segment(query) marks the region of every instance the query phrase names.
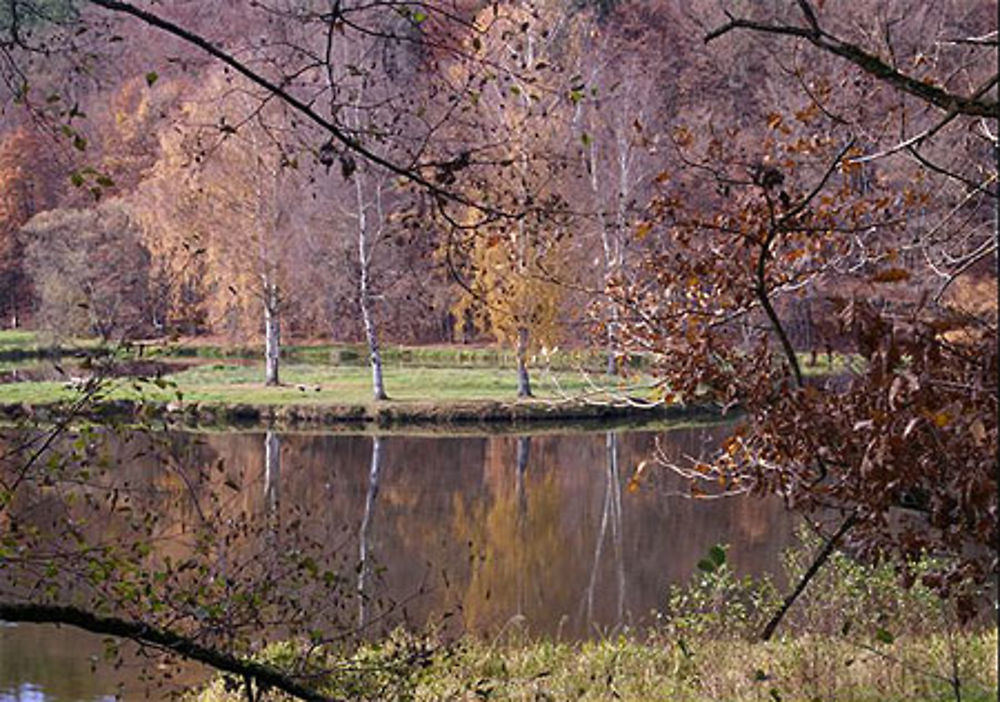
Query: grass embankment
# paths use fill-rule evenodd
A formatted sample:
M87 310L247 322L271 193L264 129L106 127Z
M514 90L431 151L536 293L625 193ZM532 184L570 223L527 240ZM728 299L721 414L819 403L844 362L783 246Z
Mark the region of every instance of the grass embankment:
M387 347L384 356L384 375L390 401L372 402L371 374L360 347L290 347L281 368L282 385L274 387L263 386L263 362L243 355L250 350L187 346L143 349L120 354L119 367L138 361L157 363L161 377L122 377L105 379L92 404L94 411L114 415L169 415L190 424L239 423L329 424L372 421L383 423L606 419L636 413L626 400L656 400L648 378L636 372L631 378L607 376L600 372L601 354L558 353L539 360L545 366L532 369L534 399L517 400L513 359L494 348L446 347ZM0 363L0 372L18 372L25 380L0 384L0 404L9 416L40 412L76 401L87 386L68 382L71 377L89 377L95 371L73 356L26 365L23 361ZM22 333L7 348L41 348L33 337Z
M639 357L627 359L628 375L610 376L604 374L605 356L597 351L572 352L558 351L536 358L532 373L534 399L517 400L513 354L495 347L443 346L410 347L388 346L383 351L385 381L391 400L373 403L366 348L358 344L285 346L281 370L282 386L265 387L259 348L185 343L165 345L144 344L117 351L117 373L131 364L143 366L138 377L108 378L88 406L90 413L127 418L169 416L190 425L235 424L333 425L374 421L381 424L604 420L641 417L652 420L691 414L681 407L644 410L637 406L660 399L646 370L649 360ZM0 409L10 418L54 410L78 400L86 388L69 380L95 375L89 358L99 350L95 340L77 340L57 347L29 331L0 331L0 374L15 382L0 383ZM806 375L836 374L846 371L851 360L839 355L810 364L804 354L801 363Z

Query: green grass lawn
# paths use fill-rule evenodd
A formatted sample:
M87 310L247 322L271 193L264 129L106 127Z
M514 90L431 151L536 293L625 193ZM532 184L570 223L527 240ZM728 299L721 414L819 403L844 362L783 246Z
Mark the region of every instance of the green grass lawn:
M122 360L154 360L177 370L166 374L164 382L144 382L126 378L108 379L104 398L172 402L180 397L186 405L276 405L351 406L372 404L371 377L363 345L349 345L285 346L281 370L282 386L265 388L263 364L257 348L219 347L191 345L144 346L140 355L135 347L118 351ZM384 377L390 401L382 406L444 405L466 402L511 402L516 400L516 375L512 354L497 347L438 345L422 347L387 346L384 350ZM603 374L603 354L594 351L558 352L537 358L531 372L535 399L550 402L589 400L598 402L620 400L625 396L646 401L658 400L650 375L637 370L628 378ZM81 366L86 362L72 355L56 361L18 355L45 347L35 332L9 330L0 332L0 355L7 350L9 360L0 361L0 373L20 371L31 381L0 383L0 404L38 405L73 400L80 392L65 385L70 376L86 377L93 372ZM800 355L803 372L809 376L845 372L854 362L851 357L835 354L830 365L822 354L812 366L806 353ZM95 341L82 339L63 349L94 349ZM630 359L630 368L640 368L646 364L640 359Z
M282 386L264 387L262 363L237 364L216 363L195 366L168 376L158 384L125 378L108 380L107 395L109 399L141 399L166 402L176 400L178 391L185 403L231 404L240 403L267 405L295 404L320 405L369 404L372 396L370 371L365 367L301 364L286 364L281 368ZM467 401L512 401L516 399L516 376L513 369L408 367L389 366L383 374L391 403L443 403ZM586 396L596 400L607 400L620 393L643 397L653 397L648 389L630 386L625 379L567 371L536 371L533 378L535 395L538 400L559 401ZM0 403L40 404L73 399L79 393L64 383L47 381L0 384Z
M0 331L0 349L17 348L21 349L38 347L38 337L36 332L18 329L14 330L4 330Z

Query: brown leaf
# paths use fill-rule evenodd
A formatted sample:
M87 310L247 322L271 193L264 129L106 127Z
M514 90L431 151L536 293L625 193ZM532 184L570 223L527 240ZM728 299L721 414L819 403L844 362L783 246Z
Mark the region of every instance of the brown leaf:
M908 280L911 276L910 272L904 269L893 267L877 272L871 279L872 282L879 283L894 283Z
M983 445L986 438L986 429L981 419L977 417L970 427L970 432L978 445Z

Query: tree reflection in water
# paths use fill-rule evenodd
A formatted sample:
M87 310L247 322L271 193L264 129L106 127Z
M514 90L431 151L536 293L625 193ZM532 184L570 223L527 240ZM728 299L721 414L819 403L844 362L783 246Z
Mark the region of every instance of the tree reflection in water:
M621 480L618 457L618 433L607 431L605 439L607 460L606 464L604 496L600 524L595 542L593 561L588 584L585 593L585 613L583 619L583 630L590 630L596 623L594 617L594 597L607 534L610 527L613 552L613 559L616 575L617 596L615 612L614 627L619 627L624 623L625 607L626 577L622 537L622 507Z
M272 586L309 596L310 568L344 577L344 602L318 601L303 613L322 626L325 620L375 636L400 623L418 626L456 612L447 622L456 628L490 635L514 620L523 621L532 633L577 638L642 624L643 617L661 605L669 585L689 579L699 558L715 543L731 543L730 562L741 573L777 570L780 551L791 542L792 520L777 501L746 498L707 502L676 497L683 487L669 475L652 475L635 494L623 489L634 467L651 453L656 433L580 433L531 436L383 437L270 433L164 434L157 441L170 447L171 460L135 441L110 437L108 480L117 480L157 513L150 564L182 563L198 545L192 534L207 527L230 539L211 544L213 584L225 577L253 577L270 559L281 558L291 567ZM660 433L660 443L679 457L700 455L724 429L684 428ZM85 528L113 538L122 528L105 508L106 521L77 519ZM33 646L40 658L62 649L58 630L46 645ZM1 659L19 647L17 631L5 633ZM21 682L5 672L0 660L0 691ZM102 656L99 636L92 651L79 654ZM83 511L87 504L78 501L65 509Z
M370 590L370 581L372 574L372 556L371 552L374 526L374 515L379 488L382 458L382 438L378 436L372 437L371 456L368 478L368 487L365 500L364 511L359 532L358 598L359 602L358 627L363 631L368 624L369 612L369 603L373 596Z

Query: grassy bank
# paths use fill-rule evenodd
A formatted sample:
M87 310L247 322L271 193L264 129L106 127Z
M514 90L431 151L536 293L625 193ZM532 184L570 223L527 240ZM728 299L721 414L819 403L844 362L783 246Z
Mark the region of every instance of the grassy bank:
M653 389L631 385L624 379L554 371L535 374L535 398L517 401L515 373L505 368L464 368L386 367L385 380L391 400L376 403L371 400L371 378L365 367L288 364L283 368L283 385L265 388L259 381L260 369L253 365L210 364L194 366L157 379L109 378L98 387L89 410L104 416L169 416L191 424L236 423L269 423L330 425L345 422L454 422L609 418L638 413L623 398L656 399ZM94 388L50 380L34 382L15 382L0 385L0 403L8 417L60 411Z
M334 426L345 423L432 423L583 421L645 417L645 421L668 419L691 414L679 407L644 410L639 406L661 399L652 378L642 370L648 361L638 357L628 359L629 372L613 376L603 373L603 353L557 351L535 358L531 371L535 398L518 401L513 356L498 347L442 346L410 347L389 346L384 349L384 373L390 401L376 403L371 400L371 380L365 348L359 345L305 345L285 347L280 387L263 386L263 364L257 348L186 343L132 346L101 356L95 341L83 340L56 347L32 332L0 331L0 413L10 420L30 415L54 415L80 399L81 393L94 392L86 411L94 417L132 419L168 417L188 426L233 425ZM808 374L843 373L848 361L835 355L831 364L803 365ZM121 376L103 378L98 389L84 381L103 373Z
M643 634L632 632L579 642L532 638L517 617L492 636L467 634L450 642L436 635L416 636L399 631L379 641L358 647L312 651L313 672L328 671L323 694L345 699L466 700L657 700L761 702L808 701L955 700L985 702L997 697L997 633L990 596L983 599L983 622L959 623L952 602L943 601L919 583L910 589L902 588L891 565L865 566L837 553L797 603L774 640L762 643L756 635L781 596L769 580L738 579L724 562L696 575L687 586L669 589L656 624ZM272 644L260 659L284 669L299 670L302 662L291 643ZM191 697L201 702L238 702L243 692L219 679ZM809 563L812 545L806 536L807 547L793 549L786 557L786 575L793 579Z
M830 637L810 636L789 637L766 643L750 643L732 638L681 645L653 637L640 640L626 636L594 642L576 643L528 640L496 642L468 639L423 657L420 669L403 674L391 663L403 654L418 655L421 648L403 635L359 651L346 665L341 684L329 690L330 695L350 699L463 700L661 700L693 702L772 702L849 700L853 702L957 700L948 669L953 658L959 661L960 699L965 702L993 702L996 698L996 660L997 634L995 630L975 634L898 639L890 645L867 647ZM200 702L241 702L246 699L241 692L226 692L220 680L194 698ZM269 694L267 700L288 699Z
M191 426L221 424L335 425L342 423L447 423L609 419L637 415L634 401L651 402L658 398L647 377L635 373L629 378L608 375L587 369L601 360L599 354L557 354L537 360L545 364L531 369L535 398L518 401L513 360L497 349L461 347L386 348L384 374L390 401L372 402L371 377L361 347L291 346L281 367L281 386L263 386L263 363L259 359L242 357L245 349L181 346L121 350L110 360L79 357L94 350L79 346L69 355L26 362L25 354L44 349L36 336L21 332L4 332L0 334L0 348L19 351L19 360L0 363L8 382L0 383L0 408L8 419L59 413L87 393L92 393L85 414L106 417L137 418L166 416ZM103 377L98 388L85 380L106 373L123 377Z

